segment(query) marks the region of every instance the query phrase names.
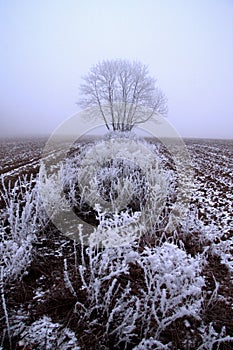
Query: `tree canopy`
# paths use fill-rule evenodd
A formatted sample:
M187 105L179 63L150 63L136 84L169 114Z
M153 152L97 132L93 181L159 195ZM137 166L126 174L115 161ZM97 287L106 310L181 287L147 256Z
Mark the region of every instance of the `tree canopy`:
M156 85L156 80L152 77L150 77L147 66L139 62L135 61L131 62L127 60L118 59L116 60L105 60L93 66L87 74L83 78L83 83L80 88L81 92L81 98L78 104L85 108L92 107L96 107L109 130L114 130L127 131L131 130L133 126L141 124L156 115L161 115L165 116L167 112L167 101L165 95Z

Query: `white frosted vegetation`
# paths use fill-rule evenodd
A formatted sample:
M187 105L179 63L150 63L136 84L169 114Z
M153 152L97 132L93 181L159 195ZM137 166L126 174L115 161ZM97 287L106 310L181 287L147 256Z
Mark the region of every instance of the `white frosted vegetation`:
M34 322L30 326L26 325L27 316L20 324L20 326L17 322L13 329L14 335L20 337L19 346L25 349L33 344L33 348L38 350L42 349L51 350L57 349L62 350L82 350L78 345L77 339L74 333L67 328L64 328L61 324L52 322L51 318L44 316ZM19 315L15 314L16 319L19 318Z
M13 188L7 188L2 176L2 191L0 191L1 199L5 204L4 209L0 213L2 224L0 228L1 239L0 244L0 263L3 268L4 279L9 280L13 280L19 278L26 270L31 260L32 243L36 240L36 235L41 228L44 227L46 220L46 215L42 208L38 188L31 176L29 180L25 177L16 181Z
M70 205L87 214L90 208L94 209L99 222L99 226L95 229L91 239L97 240L105 246L109 246L109 244L126 244L140 235L142 231L148 230L152 230L159 218L164 207L168 196L168 173L165 173L160 167L159 160L147 144L141 142L133 135L127 135L126 139L119 136L115 139L110 137L106 141L102 141L92 146L88 147L82 152L67 160L63 168L63 187L68 189L68 198ZM129 230L129 226L133 226L133 230Z
M200 255L195 258L188 256L185 251L170 243L165 243L155 248L146 247L140 254L133 246L112 248L108 248L96 254L95 246L87 247L87 252L89 260L88 267L84 261L79 267L82 283L81 289L86 291L86 302L77 301L76 311L81 317L80 322L87 321L92 313L104 314L105 321L105 336L114 335L119 342L125 342L125 346L130 343L136 329L141 328L141 337L146 339L152 337L158 342L161 334L173 322L179 318L190 317L199 318L203 301L202 294L202 288L205 284L201 273L203 261ZM130 270L140 268L143 284L137 289L137 293L134 293L136 281L129 279L125 287L120 282L123 276L130 276Z
M19 339L18 346L39 349L89 349L85 343L94 334L93 347L104 349L175 349L172 338L165 338L171 329L182 328L183 339L179 340L181 349L209 350L225 344L229 344L233 339L227 335L227 329L207 320L203 316L206 308L211 307L220 300L225 301L225 295L219 295L220 283L214 276L215 290L208 290L208 280L202 273L208 266L208 257L217 257L232 272L232 239L222 240L222 234L215 226L206 225L199 219L195 210L190 210L173 232L166 231L167 219L176 196L176 173L171 170L161 170L158 148L141 145L144 152L138 152L138 140L133 136L128 138L128 149L121 140L117 145L113 135L108 135L108 143L102 141L96 144L94 148L88 146L75 153L57 170L49 174L42 170L40 182L25 178L17 181L14 186L7 187L2 178L1 200L5 206L0 210L1 221L0 230L1 234L0 251L1 279L0 278L1 302L5 329L0 341L3 345L5 337ZM68 321L56 322L46 314L38 316L36 320L29 317L30 307L26 310L9 310L7 292L12 283L24 277L37 253L32 244L40 240L40 232L47 236L46 225L53 221L53 217L64 215L68 209L84 212L86 221L91 214L96 220L90 233L85 231L85 223L76 227L78 234L77 245L72 243L72 250L65 254L62 247L57 253L61 258L61 276L55 283L54 289L63 289L62 294L74 302ZM44 304L51 291L40 286L34 293L33 303ZM73 317L76 319L75 332L68 328ZM47 202L42 203L40 195L41 191L47 194L44 198ZM187 249L187 242L190 242L191 255Z

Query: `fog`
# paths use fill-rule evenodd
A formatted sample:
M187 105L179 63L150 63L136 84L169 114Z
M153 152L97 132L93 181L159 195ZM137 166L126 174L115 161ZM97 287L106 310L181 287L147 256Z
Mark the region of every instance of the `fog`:
M233 138L233 20L233 2L229 0L199 0L195 1L179 0L121 0L117 1L91 0L85 2L80 0L56 1L0 1L0 102L0 135L49 134L68 117L78 111L76 103L79 99L79 87L82 77L92 65L101 60L120 58L140 61L149 66L150 74L157 78L158 85L167 96L169 109L168 118L182 137Z

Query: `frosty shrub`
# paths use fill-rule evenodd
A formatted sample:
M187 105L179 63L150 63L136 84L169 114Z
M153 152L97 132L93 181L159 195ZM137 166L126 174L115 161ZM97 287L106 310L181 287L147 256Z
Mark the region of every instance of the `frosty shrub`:
M0 193L1 199L4 203L4 206L0 213L1 218L0 235L0 263L4 270L4 280L14 280L23 274L31 260L32 243L36 238L36 233L45 225L46 217L42 209L37 186L37 185L31 176L29 180L25 177L17 180L12 189L10 182L7 188L2 176L2 190Z
M62 177L61 170L56 171L51 174L49 174L46 172L44 164L42 162L40 169L40 176L39 189L40 193L44 194L43 197L43 205L46 209L47 213L51 219L62 211L66 209L66 205L65 199L62 195L61 193L61 189L59 188L58 183L59 182L61 177Z
M185 251L172 244L166 243L163 246L152 249L146 248L142 255L139 265L143 268L146 288L143 292L144 296L144 309L145 316L143 319L143 328L146 335L151 332L151 325L155 320L158 327L156 331L156 337L174 321L185 316L190 316L197 317L201 309L201 304L202 300L201 296L202 288L205 284L201 274L202 262L200 257L194 258L187 255Z
M158 220L168 198L167 181L167 174L160 168L159 160L150 148L148 144L139 140L133 135L128 134L123 136L110 137L106 140L88 146L80 152L78 152L68 159L64 165L62 175L63 187L67 199L75 213L88 223L92 222L97 229L94 234L103 238L103 244L108 245L115 241L117 236L124 243L128 232L129 241L132 230L129 230L130 221L135 227L133 237L140 234L141 227L145 227L149 230L152 230ZM108 238L111 230L112 237Z
M72 331L58 323L53 323L49 317L45 316L34 322L29 326L24 323L22 319L17 314L16 316L14 327L12 327L15 336L17 336L21 339L19 342L19 346L24 348L24 349L33 347L33 349L38 350L44 349L45 350L52 350L56 349L63 350L80 350L77 339L75 335Z
M98 329L100 334L98 341L98 346L106 344L107 340L113 343L116 349L121 346L126 347L137 339L144 339L145 344L159 345L162 340L161 334L176 320L191 317L199 320L202 302L202 289L205 284L201 276L202 262L201 256L193 258L174 244L165 243L160 246L153 248L144 247L143 252L139 252L136 245L129 244L124 246L110 247L98 252L94 244L85 249L83 245L82 262L78 267L81 282L80 293L72 285L71 279L67 284L68 276L65 268L65 279L67 287L77 299L75 311L80 322L94 332ZM133 271L140 271L137 280L133 277ZM163 345L166 350L166 344Z
M95 208L97 212L97 218L99 222L98 226L89 237L89 245L95 245L99 248L113 247L129 245L131 243L136 241L144 231L144 227L140 220L141 214L140 212L130 213L128 211L124 211L117 213L111 215L111 217L107 217L106 212L102 212L100 206L96 205Z

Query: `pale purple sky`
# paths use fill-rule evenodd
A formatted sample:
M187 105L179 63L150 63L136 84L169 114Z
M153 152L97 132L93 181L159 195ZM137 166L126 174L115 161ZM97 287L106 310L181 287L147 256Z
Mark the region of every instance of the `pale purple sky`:
M140 61L148 65L151 75L158 79L158 86L163 89L168 98L169 110L168 119L183 137L200 137L233 138L233 0L120 0L116 1L102 0L24 1L0 0L0 135L19 133L50 133L69 116L77 112L78 90L82 77L92 65L103 59L123 58Z

